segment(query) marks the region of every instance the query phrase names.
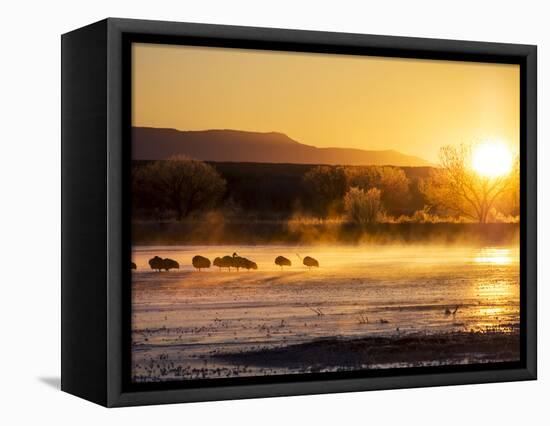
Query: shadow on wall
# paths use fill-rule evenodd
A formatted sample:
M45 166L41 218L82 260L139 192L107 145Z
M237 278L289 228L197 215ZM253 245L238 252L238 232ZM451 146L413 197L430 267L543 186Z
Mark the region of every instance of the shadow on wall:
M39 377L38 380L39 381L46 385L51 387L57 390L61 390L61 378L59 377Z

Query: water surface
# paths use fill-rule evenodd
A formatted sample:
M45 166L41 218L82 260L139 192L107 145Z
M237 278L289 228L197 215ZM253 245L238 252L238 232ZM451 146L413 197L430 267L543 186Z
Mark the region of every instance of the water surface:
M222 365L213 358L220 353L252 350L305 342L318 338L338 336L348 338L376 335L395 335L460 331L498 330L505 332L516 329L519 321L519 250L508 247L486 247L482 248L433 246L361 246L300 247L299 246L134 246L133 257L138 269L133 271L132 306L133 373L135 380L166 380L186 378L226 377L262 374L278 374L286 371L259 370L251 367ZM198 272L191 265L192 256L199 254L212 259L234 253L257 262L258 271L221 271L215 267ZM151 271L146 261L156 255L176 259L181 269L160 273ZM300 261L307 255L319 260L320 267L309 270ZM292 260L292 267L279 268L273 261L280 254Z

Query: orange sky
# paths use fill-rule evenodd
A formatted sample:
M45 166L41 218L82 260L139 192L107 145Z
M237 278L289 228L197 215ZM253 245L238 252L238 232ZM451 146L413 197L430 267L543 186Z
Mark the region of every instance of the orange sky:
M133 125L176 128L181 130L232 129L267 132L274 131L281 132L302 143L322 147L348 147L379 150L393 149L435 162L441 145L498 140L504 142L516 153L519 149L519 65L511 65L371 57L147 44L133 44Z

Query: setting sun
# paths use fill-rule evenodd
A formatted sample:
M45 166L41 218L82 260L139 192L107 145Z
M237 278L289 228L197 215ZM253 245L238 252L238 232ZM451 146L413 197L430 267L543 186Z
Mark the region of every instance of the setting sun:
M472 155L472 168L480 175L493 178L504 175L510 172L512 168L512 154L508 147L504 144L499 142L487 142L474 147Z

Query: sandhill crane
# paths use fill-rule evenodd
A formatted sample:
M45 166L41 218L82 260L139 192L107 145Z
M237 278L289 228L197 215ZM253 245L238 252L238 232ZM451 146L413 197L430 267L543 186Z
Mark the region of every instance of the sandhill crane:
M305 256L307 257L304 257L302 263L309 269L311 269L313 267L319 267L319 262L315 259L309 256ZM297 253L296 254L300 260L302 260L301 256Z
M231 259L231 266L232 266L237 269L238 272L239 268L243 268L249 270L254 269L258 269L258 265L254 262L249 259L248 258L239 256L237 253L233 253L233 256L229 259ZM225 256L228 257L230 256Z
M217 265L215 266L219 266L221 270L221 268L226 267L230 271L231 269L234 265L233 257L231 256L223 256L219 261Z
M220 271L222 267L229 267L225 265L224 265L221 257L216 257L213 262L213 265L219 268Z
M232 266L239 270L239 268L243 268L248 270L253 269L257 269L257 264L254 262L246 258L240 256L235 252L232 257Z
M258 269L257 264L254 262L246 258L239 258L241 259L240 263L241 267L248 270L252 269L254 270Z
M228 268L229 272L230 271L232 266L233 266L233 260L232 256L224 256L222 257L216 257L213 262L213 265L218 267L221 271L222 268Z
M155 257L149 260L148 262L151 268L151 269L155 270L159 272L163 269L163 259L158 256L155 256Z
M164 260L163 258L163 270L164 268L167 272L168 271L171 269L179 269L179 264L178 262L174 260L169 258L165 258Z
M244 262L242 262L243 257L242 259L235 251L232 256L232 266L237 269L238 272L240 268L244 266Z
M291 261L287 258L283 256L277 256L275 260L275 264L281 267L281 271L283 268L283 266L290 266L292 265Z
M210 268L211 264L210 260L207 258L199 255L192 257L192 263L194 267L200 271L204 268Z
M167 271L171 269L179 269L179 263L176 261L172 259L167 258L163 259L158 256L155 256L155 257L149 260L148 262L151 268L151 269L155 270L159 272L163 269Z
M448 308L446 308L445 313L446 316L453 315L451 316L455 316L458 310L459 306L460 305L456 305L454 311L452 311Z

